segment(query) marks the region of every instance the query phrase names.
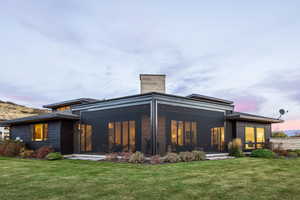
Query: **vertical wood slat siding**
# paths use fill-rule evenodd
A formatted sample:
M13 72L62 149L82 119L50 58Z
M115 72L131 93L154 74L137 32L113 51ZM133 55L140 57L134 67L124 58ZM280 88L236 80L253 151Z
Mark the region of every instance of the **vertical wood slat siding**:
M22 125L12 126L11 129L10 134L11 132L10 138L15 140L18 136L19 137L25 142L29 149L31 149L35 150L43 146L52 146L55 150L56 151L61 151L60 138L61 122L57 121L50 121L52 122L48 122L48 139L45 141L32 141L32 124L28 124Z

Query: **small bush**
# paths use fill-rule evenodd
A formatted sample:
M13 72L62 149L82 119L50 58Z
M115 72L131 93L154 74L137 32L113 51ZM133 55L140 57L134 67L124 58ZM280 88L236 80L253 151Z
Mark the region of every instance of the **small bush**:
M194 158L193 160L194 156L192 152L181 152L180 151L179 156L181 160L181 161L185 162L189 162L194 160Z
M53 153L49 153L46 157L47 160L62 160L64 158L61 153L57 152L51 152Z
M140 152L137 152L133 153L130 157L129 162L132 163L144 163L145 159L145 157L143 153Z
M257 150L253 150L251 153L251 157L255 157L266 158L273 158L275 157L275 153L267 149L255 149Z
M107 154L105 158L105 160L110 161L117 161L118 159L118 154L116 153L109 153L111 154Z
M293 151L296 152L299 157L300 157L300 150L298 149Z
M150 157L150 163L153 164L159 164L163 163L163 159L158 155L157 155Z
M236 138L234 139L230 142L229 143L228 145L229 153L230 156L239 157L243 157L244 155L242 151L242 142L240 138Z
M36 158L41 159L47 158L45 157L50 153L54 152L54 149L52 147L48 146L44 146L40 148L36 151Z
M290 158L294 158L298 157L298 154L295 152L288 152L287 157Z
M197 150L193 151L192 152L193 156L193 160L197 161L204 160L206 159L206 155L205 152L201 151L195 151Z
M19 141L9 140L4 140L6 141L1 141L0 146L0 155L5 156L14 157L19 155L21 151L25 146L24 143L23 143Z
M165 157L163 159L165 162L174 163L182 161L181 160L178 154L169 152L170 153L167 153Z

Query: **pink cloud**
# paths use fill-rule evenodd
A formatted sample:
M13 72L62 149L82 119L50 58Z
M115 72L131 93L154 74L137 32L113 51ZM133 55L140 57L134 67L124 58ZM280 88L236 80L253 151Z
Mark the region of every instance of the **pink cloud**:
M272 126L272 130L274 131L289 130L300 130L300 120L287 120L283 123L277 124L273 124Z
M265 100L261 97L254 96L248 95L250 96L237 97L235 100L235 110L239 112L257 112L260 108L261 105L264 101Z

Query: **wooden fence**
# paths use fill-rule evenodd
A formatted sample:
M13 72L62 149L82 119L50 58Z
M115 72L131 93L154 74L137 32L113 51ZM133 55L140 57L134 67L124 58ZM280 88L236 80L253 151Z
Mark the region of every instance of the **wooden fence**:
M270 141L272 144L273 148L281 148L285 150L291 150L300 149L300 137L291 137L287 138L271 138Z

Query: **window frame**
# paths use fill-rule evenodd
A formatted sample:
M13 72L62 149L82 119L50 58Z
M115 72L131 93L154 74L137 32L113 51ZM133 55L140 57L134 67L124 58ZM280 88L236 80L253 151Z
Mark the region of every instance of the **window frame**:
M120 120L116 121L108 121L107 124L108 132L107 130L108 136L108 145L109 151L113 151L112 150L116 145L120 145L122 146L122 150L128 152L134 152L136 151L137 137L137 121L135 120ZM124 137L126 133L126 144L124 144ZM116 126L117 127L119 128L117 130ZM124 127L126 127L126 131L125 129Z
M40 142L47 141L48 139L48 123L36 123L38 124L33 124L32 127L32 141L36 142ZM36 129L37 131L37 126L41 126L40 129L41 131L40 136L41 134L40 138L37 138L36 136L37 134Z
M197 122L198 121L188 120L173 120L173 118L170 122L170 134L171 141L170 141L172 145L183 146L197 146L198 144ZM187 144L187 137L189 137L189 141ZM187 129L187 124L189 124L189 128ZM189 134L186 133L188 132L187 130L189 130Z
M263 148L266 142L266 129L265 127L257 126L259 127L253 126L245 126L244 129L244 148L247 150L252 150L256 149ZM246 141L246 132L247 128L249 128L253 129L254 138L253 142L250 143ZM258 130L261 129L263 130L263 141L258 141ZM246 146L250 144L254 145L253 146L249 148L250 147Z

